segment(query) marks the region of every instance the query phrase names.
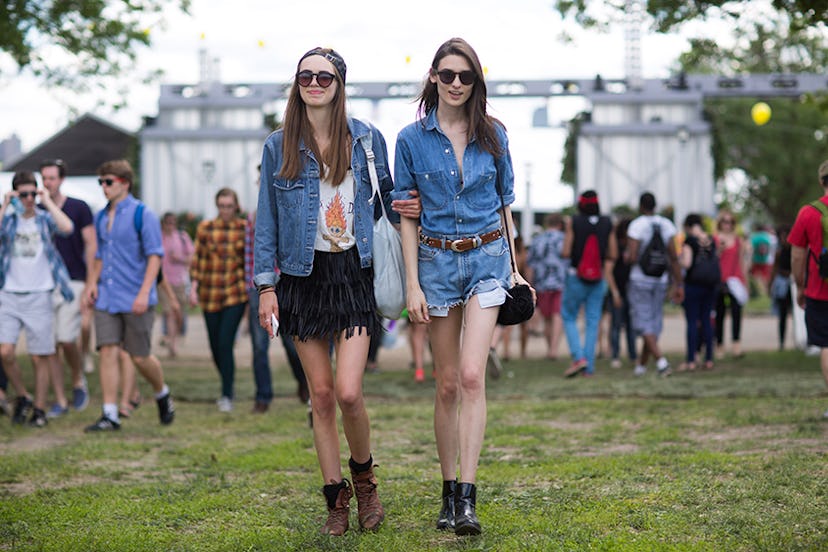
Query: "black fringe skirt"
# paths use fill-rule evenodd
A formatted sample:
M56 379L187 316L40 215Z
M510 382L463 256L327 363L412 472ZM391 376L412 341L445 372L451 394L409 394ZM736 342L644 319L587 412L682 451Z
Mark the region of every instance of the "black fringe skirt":
M334 253L315 251L312 272L308 277L291 276L283 273L276 287L280 317L280 332L305 341L311 338L329 339L338 337L342 331L346 331L346 339L363 330L370 336L381 330L381 322L376 310L373 285L373 268L361 268L357 246L342 252Z

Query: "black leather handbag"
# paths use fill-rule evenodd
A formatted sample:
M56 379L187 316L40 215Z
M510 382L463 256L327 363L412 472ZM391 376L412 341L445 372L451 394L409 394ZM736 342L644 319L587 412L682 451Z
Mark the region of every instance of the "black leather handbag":
M498 315L497 324L502 325L516 325L528 320L533 316L535 308L535 301L532 294L531 288L525 284L518 284L512 286L507 292L506 302L500 306L500 310ZM509 230L509 221L505 220L505 205L502 195L498 188L498 193L500 197L504 222L505 232L507 243L509 247L512 272L512 280L514 283L514 277L517 272L515 256L511 246L511 242Z

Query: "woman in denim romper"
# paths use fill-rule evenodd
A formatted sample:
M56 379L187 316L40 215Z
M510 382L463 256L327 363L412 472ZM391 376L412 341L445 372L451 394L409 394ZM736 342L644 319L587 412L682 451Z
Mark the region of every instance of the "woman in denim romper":
M407 307L412 323L429 323L437 386L435 405L435 433L443 481L442 504L436 528L454 530L457 535L479 534L482 529L475 513L477 468L486 422L485 365L500 306L505 300L505 290L510 287L510 257L502 226L506 220L511 225L512 218L509 206L514 200L513 174L506 133L501 123L486 114L486 88L480 63L475 51L463 40L455 37L442 45L436 53L419 100L419 120L403 129L397 139L395 167L395 197L405 198L410 190L418 190L422 201L421 230L413 220L403 218L401 225L407 284ZM500 193L507 208L501 214ZM458 451L461 475L457 479ZM518 273L515 280L526 283Z
M259 322L273 337L272 315L279 321L279 330L293 337L308 381L311 397L314 440L324 482L323 493L328 505L328 518L321 532L342 536L349 527L349 500L356 493L360 528L377 530L385 515L377 494L370 444L370 428L361 388L371 335L381 330L374 299L372 257L373 222L381 214L379 200L373 201L366 153L360 142L370 134L383 202L389 203L393 184L389 174L385 141L374 127L346 116L345 101L346 66L340 54L330 49L314 48L301 57L285 110L284 127L267 138L263 153L254 250L254 278L260 299ZM342 475L336 415L337 403L342 413L344 430L351 454L349 463L354 487ZM328 346L333 342L337 359L336 374L332 369ZM417 204L412 216L419 216L418 200L406 200ZM281 274L274 273L274 260Z

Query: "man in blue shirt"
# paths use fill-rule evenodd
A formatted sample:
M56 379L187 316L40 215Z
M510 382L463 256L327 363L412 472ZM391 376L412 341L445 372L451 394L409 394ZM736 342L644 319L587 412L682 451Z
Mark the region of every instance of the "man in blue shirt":
M156 215L147 209L130 193L134 172L126 160L107 161L98 168L99 182L109 202L95 221L95 229L98 236L98 249L87 279L86 300L95 307L96 344L100 355L100 375L103 398L103 414L99 420L84 430L88 432L119 430L120 424L117 403L119 380L118 354L120 346L129 353L142 376L151 384L154 390L161 424L168 425L174 420L174 408L169 389L164 383L163 372L158 359L151 355L151 333L154 315L154 307L157 303L156 282L163 254L160 224Z

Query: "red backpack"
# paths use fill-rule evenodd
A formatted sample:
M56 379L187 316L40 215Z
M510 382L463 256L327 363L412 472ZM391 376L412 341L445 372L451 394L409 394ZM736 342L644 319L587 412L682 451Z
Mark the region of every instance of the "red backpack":
M597 233L593 232L586 239L581 256L576 268L576 275L583 281L589 283L594 283L600 281L603 276L603 265Z
M603 280L604 262L604 257L612 227L612 222L608 217L595 215L575 215L572 219L572 230L574 234L574 238L571 261L577 275L584 283L593 284Z

